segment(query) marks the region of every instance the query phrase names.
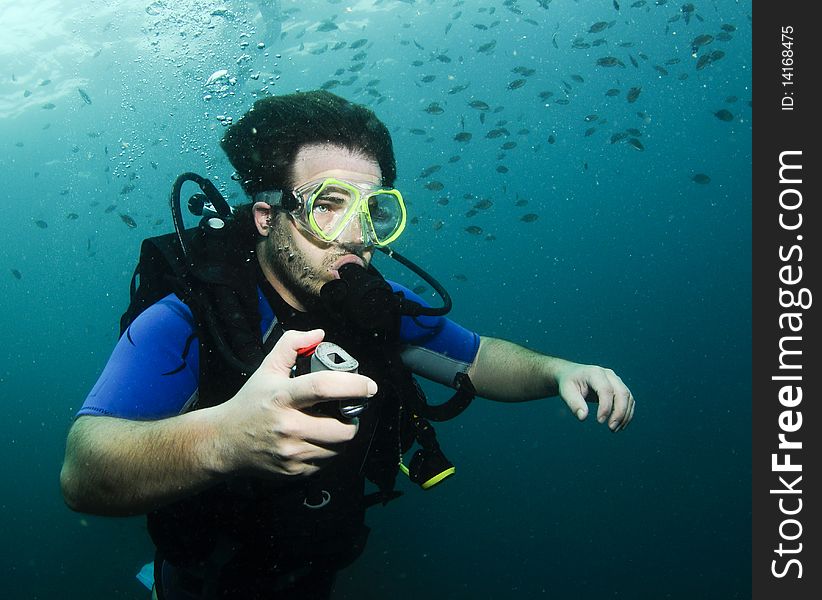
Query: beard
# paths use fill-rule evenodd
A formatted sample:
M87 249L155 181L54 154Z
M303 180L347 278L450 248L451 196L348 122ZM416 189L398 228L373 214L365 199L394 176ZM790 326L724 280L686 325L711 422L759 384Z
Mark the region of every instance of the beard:
M293 235L303 235L298 225L295 232L290 223L288 214L278 210L273 216L271 229L264 246L263 258L274 275L309 312L320 305L320 289L330 280L329 271L340 257L351 253L364 260L362 249L340 244L323 244L327 249L322 261L319 265L312 264L306 255L294 242Z

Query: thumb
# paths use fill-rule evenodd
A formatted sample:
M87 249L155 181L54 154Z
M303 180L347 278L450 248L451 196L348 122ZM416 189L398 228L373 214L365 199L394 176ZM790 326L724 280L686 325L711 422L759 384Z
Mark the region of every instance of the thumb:
M324 338L325 333L321 328L308 331L289 330L285 332L262 362L260 369L286 378L290 376L292 367L296 364L297 355L299 350L320 343Z
M560 395L572 413L581 421L585 420L588 414L588 408L584 398L581 392L576 385L568 384L560 387Z

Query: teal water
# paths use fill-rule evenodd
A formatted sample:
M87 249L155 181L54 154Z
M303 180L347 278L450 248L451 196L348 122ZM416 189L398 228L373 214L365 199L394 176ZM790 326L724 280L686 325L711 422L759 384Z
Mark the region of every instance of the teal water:
M425 493L402 481L403 498L369 513L372 536L364 557L341 575L335 598L748 598L751 594L750 408L751 378L751 3L726 0L678 2L593 0L292 2L51 0L32 5L1 0L0 164L3 174L0 261L0 398L2 470L3 598L146 598L134 575L152 554L140 519L104 519L70 513L59 496L58 476L67 428L113 348L141 238L171 230L166 198L175 175L188 169L212 178L235 204L244 199L217 144L229 118L237 120L260 96L322 87L372 107L393 132L401 188L414 221L396 247L444 282L454 298L453 318L483 334L502 337L550 354L611 367L629 384L639 403L633 424L617 436L593 422L577 423L557 398L509 406L478 400L459 420L437 427L441 444L458 469L456 477ZM414 288L420 281L382 260L385 273ZM611 67L596 64L606 56L619 61ZM627 101L630 88L642 88L634 102Z

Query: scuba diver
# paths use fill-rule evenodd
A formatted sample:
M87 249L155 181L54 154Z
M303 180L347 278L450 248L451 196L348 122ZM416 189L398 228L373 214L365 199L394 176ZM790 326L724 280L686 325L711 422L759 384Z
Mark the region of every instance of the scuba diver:
M439 445L432 423L456 417L476 396L499 401L523 401L559 395L579 421L588 417L588 402L598 403L597 418L615 432L627 427L636 407L629 389L612 370L551 357L499 339L483 337L445 317L451 303L446 291L421 269L389 248L405 229L407 214L402 192L394 188L396 166L390 132L371 110L323 90L263 98L228 130L220 143L251 203L230 208L212 183L190 172L178 177L171 193L174 233L144 240L119 341L70 429L60 481L65 501L72 510L106 516L147 515L148 531L156 548L153 594L157 599L212 599L329 598L337 572L361 555L368 535L365 510L396 498L395 479L401 471L426 490L452 475L454 468ZM403 285L384 279L370 263L379 249L427 280L442 297L442 306L430 306ZM415 375L454 389L453 398L438 405L427 404ZM184 229L180 205L181 187L192 182L201 190L188 201L190 211L203 216L198 227Z

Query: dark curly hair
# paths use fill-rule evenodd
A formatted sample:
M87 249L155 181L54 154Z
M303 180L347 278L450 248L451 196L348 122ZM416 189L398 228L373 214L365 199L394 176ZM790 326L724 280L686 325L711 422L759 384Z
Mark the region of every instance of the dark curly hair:
M337 145L376 160L382 172L382 185L393 186L396 178L396 165L391 137L387 128L369 108L349 101L328 91L317 90L259 99L246 114L228 129L220 144L238 173L243 190L251 197L261 191L290 189L294 182L290 181L294 159L298 151L307 144L330 144Z

